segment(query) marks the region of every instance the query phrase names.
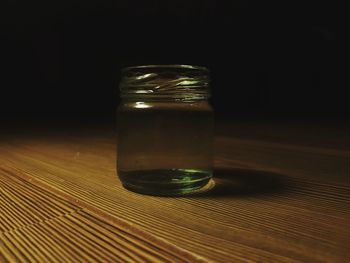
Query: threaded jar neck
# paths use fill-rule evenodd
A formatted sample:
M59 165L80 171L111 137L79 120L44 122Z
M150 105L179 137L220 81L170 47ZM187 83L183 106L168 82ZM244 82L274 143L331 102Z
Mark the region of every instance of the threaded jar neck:
M125 99L150 100L163 100L186 101L191 101L206 100L210 97L209 70L204 67L185 65L147 65L145 66L139 66L124 68L122 71L122 77L120 87L121 97Z

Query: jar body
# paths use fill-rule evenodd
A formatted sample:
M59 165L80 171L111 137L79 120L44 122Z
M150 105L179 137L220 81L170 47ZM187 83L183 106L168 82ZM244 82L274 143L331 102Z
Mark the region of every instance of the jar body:
M165 195L180 194L193 191L206 185L212 176L213 142L213 110L207 101L187 102L139 102L126 101L121 103L117 112L118 120L117 169L120 180L126 188L140 193Z
M117 131L118 135L117 148L117 173L124 187L130 190L144 194L161 195L179 195L199 189L206 185L212 176L213 144L213 111L208 101L209 95L209 81L207 69L199 67L179 65L171 65L167 66L139 66L125 69L120 87L122 100L117 112Z

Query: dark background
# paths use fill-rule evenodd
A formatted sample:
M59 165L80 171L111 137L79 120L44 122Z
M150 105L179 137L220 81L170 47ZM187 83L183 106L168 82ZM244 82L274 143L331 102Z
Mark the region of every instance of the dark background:
M118 92L117 87L120 69L125 66L148 64L191 64L207 66L211 70L213 87L212 103L218 116L239 116L258 115L285 116L316 116L347 117L350 110L346 91L349 87L344 55L345 47L342 43L347 34L341 9L335 2L281 1L276 2L256 1L160 1L112 1L108 0L92 1L27 1L7 0L5 8L1 8L1 91L0 118L10 120L82 120L98 119L113 120L118 102Z

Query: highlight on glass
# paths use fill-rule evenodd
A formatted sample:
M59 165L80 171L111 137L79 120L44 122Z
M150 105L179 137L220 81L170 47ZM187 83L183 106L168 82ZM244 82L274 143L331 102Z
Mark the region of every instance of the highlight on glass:
M121 102L117 111L117 173L124 187L135 192L154 195L179 195L196 191L207 185L213 173L213 110L208 100L210 96L210 87L209 70L203 67L184 65L148 65L123 68L120 89Z

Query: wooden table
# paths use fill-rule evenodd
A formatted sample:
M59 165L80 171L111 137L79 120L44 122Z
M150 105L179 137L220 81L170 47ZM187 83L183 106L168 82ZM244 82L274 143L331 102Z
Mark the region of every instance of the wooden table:
M348 133L344 127L286 123L282 122L226 122L218 125L216 141L215 174L215 187L210 191L197 195L176 198L145 196L124 190L115 173L116 150L113 130L102 129L89 132L82 130L75 132L19 132L2 136L0 142L0 262L212 262L350 262L350 145Z

